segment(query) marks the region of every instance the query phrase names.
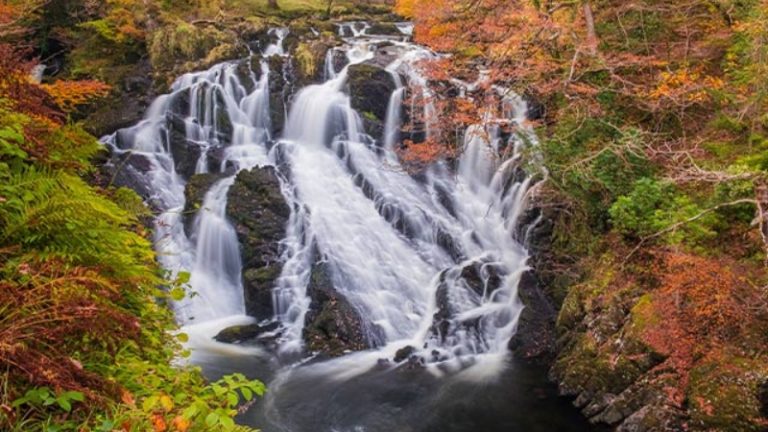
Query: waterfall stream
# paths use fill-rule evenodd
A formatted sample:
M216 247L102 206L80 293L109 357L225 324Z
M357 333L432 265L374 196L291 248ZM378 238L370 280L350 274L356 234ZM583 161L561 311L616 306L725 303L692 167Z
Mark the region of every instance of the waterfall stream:
M481 375L495 373L504 362L523 307L517 292L521 277L527 270L528 253L516 234L531 179L519 175L520 151L536 139L525 120L526 104L516 95L504 93L504 119L488 117L486 123L470 127L465 134L463 151L455 165L441 161L414 177L396 155L408 92L412 99L431 100L429 85L417 66L421 60L435 58L435 54L402 38L367 35L369 24L349 23L338 26L345 43L329 50L322 68L326 81L302 88L292 97L282 136L275 136L270 113L270 75L282 72L269 69L269 56L290 56L283 47L289 29L271 29L273 43L261 49L261 61L227 62L203 72L185 74L173 84L170 94L157 98L140 123L104 139L119 154L138 154L150 163L146 181L151 192L150 203L161 212L155 222L155 240L160 262L170 273L190 272L190 295L173 306L182 325L207 347L218 345L209 338L228 324L254 322L245 316L240 249L237 234L226 213L228 192L240 171L269 165L278 171L282 194L291 209L280 250L282 269L272 288L273 321L279 324L277 352L300 354L304 348L302 334L311 303L307 289L314 264L320 260L328 269L335 289L360 315L366 338L374 349L303 368L282 368L270 387L277 396L296 374L317 374L346 379L365 373L403 347L412 347L435 374L464 370L468 365L483 365ZM381 137L367 136L361 115L352 108L348 87L350 67L373 60L377 42L384 40L396 55L385 68L395 83ZM216 173L220 177L206 192L192 226L185 226L183 213L189 210L184 191L191 174ZM432 104L410 105L410 111L420 110L427 136L435 132ZM512 123L522 133L503 139L498 122ZM180 172L180 158L196 159L188 172ZM339 71L334 63L338 51L346 54L346 65ZM413 31L409 23L397 23L404 35ZM269 399L264 411L277 410L275 399ZM476 283L470 284L468 274L475 275Z

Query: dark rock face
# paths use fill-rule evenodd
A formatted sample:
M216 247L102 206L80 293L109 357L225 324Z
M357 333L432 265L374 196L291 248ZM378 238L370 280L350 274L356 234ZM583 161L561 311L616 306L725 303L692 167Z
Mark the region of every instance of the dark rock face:
M259 319L269 319L273 316L272 291L274 282L280 274L282 265L280 261L280 241L284 238L287 221L290 215L290 209L280 191L280 182L273 167L264 167L240 172L228 193L227 213L235 228L240 242L242 254L244 292L246 313Z
M88 116L84 123L88 131L98 138L120 129L132 126L142 119L142 117L154 98L151 64L146 58L135 64L125 76L119 86L110 98L97 106Z
M213 185L217 181L222 177L220 175L212 174L197 174L190 177L185 187L185 204L183 217L185 232L189 238L191 237L194 225L194 222L199 210L202 206L206 193Z
M387 111L391 94L396 89L396 85L392 77L385 69L369 64L350 65L348 72L348 84L352 108L358 111L367 123L365 131L376 138L381 135L380 129L386 120Z
M102 175L109 179L108 183L117 187L125 187L133 190L141 197L145 200L150 200L153 193L146 174L152 169L152 162L144 155L133 153L129 151L124 153L113 153L110 158L101 168Z
M243 325L230 327L223 330L216 335L214 339L219 342L234 344L239 344L255 342L266 333L275 332L279 327L279 323L272 323L264 326L257 324Z
M329 268L323 264L318 264L313 267L311 279L307 291L311 301L310 308L305 318L304 339L309 350L321 352L332 357L340 356L346 351L357 351L366 349L371 346L367 340L364 325L358 313L344 297L337 293L334 287Z
M285 74L286 62L285 58L278 56L269 57L270 74L268 83L270 95L270 116L272 131L275 135L279 135L283 130L286 118L286 101L291 91L291 87L285 78Z
M550 359L555 350L555 335L554 326L556 318L556 311L540 288L537 278L533 272L529 271L522 274L518 287L518 295L525 306L519 319L517 332L510 340L508 346L514 353L516 357L529 359L534 358L543 360Z

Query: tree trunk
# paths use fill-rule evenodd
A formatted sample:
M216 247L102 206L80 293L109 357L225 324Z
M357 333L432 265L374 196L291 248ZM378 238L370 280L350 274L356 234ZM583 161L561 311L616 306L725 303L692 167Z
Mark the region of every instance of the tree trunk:
M587 31L587 45L590 54L595 55L597 54L598 42L597 33L596 35L594 17L591 5L589 0L585 0L583 3L583 11L586 23Z
M268 0L268 6L271 8L275 9L279 9L279 7L277 1L278 0Z

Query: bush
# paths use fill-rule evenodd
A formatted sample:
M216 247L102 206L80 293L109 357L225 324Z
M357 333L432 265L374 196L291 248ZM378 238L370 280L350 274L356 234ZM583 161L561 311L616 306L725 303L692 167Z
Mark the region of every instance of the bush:
M671 230L662 236L666 242L675 244L684 243L695 245L716 235L715 229L718 219L715 213L707 214L695 220L689 220L702 213L703 209L698 206L687 196L679 192L672 184L658 181L654 179L645 177L637 181L629 194L619 197L608 211L613 228L618 232L627 237L645 239L663 232L676 224L680 224L679 228Z

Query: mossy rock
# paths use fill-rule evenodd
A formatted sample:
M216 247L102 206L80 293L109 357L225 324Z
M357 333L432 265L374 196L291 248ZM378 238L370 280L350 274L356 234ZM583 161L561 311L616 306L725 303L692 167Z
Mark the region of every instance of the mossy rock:
M221 179L221 176L216 174L196 174L190 177L185 187L185 206L183 212L184 228L188 238L193 234L194 222L200 209L201 209L204 201L205 195L216 182Z
M243 269L244 294L246 305L246 313L260 319L269 319L273 315L271 294L275 280L279 277L282 268L280 244L285 235L287 221L290 215L290 208L282 195L280 183L274 168L264 167L240 172L228 192L227 214L234 226L240 243Z
M195 25L182 21L174 21L153 32L149 44L149 57L155 72L161 76L161 81L170 82L178 75L182 73L205 69L215 64L247 55L247 50L235 31L223 31L212 25Z
M367 339L363 322L358 313L350 303L334 289L330 267L324 264L318 264L313 267L309 285L307 291L311 301L309 310L305 317L305 327L303 335L308 349L332 357L338 357L349 351L359 351L372 347Z
M368 29L367 33L371 35L396 36L404 36L397 26L393 23L380 22L376 22L371 24L369 29Z
M690 374L689 407L692 425L701 430L714 430L726 432L747 431L765 431L765 424L760 422L763 417L759 397L760 375L766 376L768 367L758 361L734 357L724 356L704 363L693 369Z
M382 68L368 64L357 64L349 67L348 72L348 84L352 107L359 112L367 112L378 121L383 122L386 120L387 110L390 98L396 87L396 85L390 73Z

